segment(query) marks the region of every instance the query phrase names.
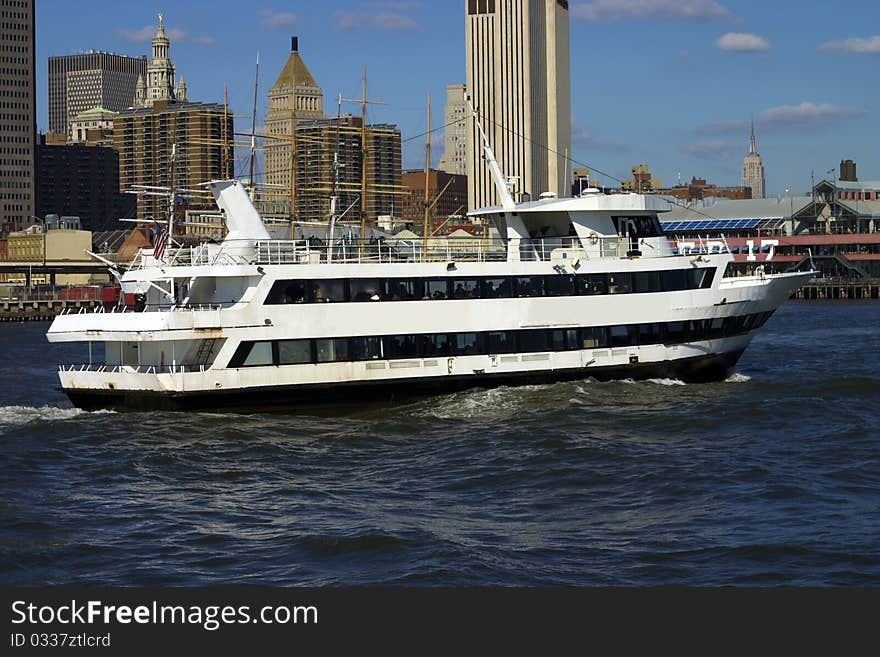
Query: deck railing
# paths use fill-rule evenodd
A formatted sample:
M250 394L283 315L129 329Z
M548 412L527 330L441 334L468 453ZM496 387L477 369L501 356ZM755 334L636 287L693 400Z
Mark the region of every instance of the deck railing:
M598 238L584 247L578 237L554 237L521 239L453 238L430 238L426 241L416 237L410 239L397 239L361 241L354 239L340 239L331 246L320 240L283 240L227 241L220 243L206 243L196 246L167 249L160 262L153 259L151 250L142 250L131 264L131 270L152 266L253 265L309 264L351 264L441 262L506 262L515 254L520 261L561 261L567 258L622 258L627 256L629 242L626 238L610 237Z

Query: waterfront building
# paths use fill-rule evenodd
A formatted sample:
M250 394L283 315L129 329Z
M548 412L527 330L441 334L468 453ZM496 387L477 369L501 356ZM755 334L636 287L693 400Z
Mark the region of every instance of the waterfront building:
M48 72L49 134L69 136L69 123L80 113L101 106L111 111L119 111L133 106L138 78L146 74L148 59L144 56L134 57L98 51L62 56L48 57Z
M264 182L276 190L272 195L276 205L284 206L275 214L289 214L292 183L293 149L301 150L293 144L294 127L301 121L307 120L311 121L323 119L323 91L317 83L299 53L298 37L292 37L291 51L283 68L268 93L268 109L265 121L264 162Z
M85 144L48 145L42 135L35 149L36 175L36 215L42 217L49 214L79 216L84 227L90 230L108 230L116 226L119 218L133 216L136 200L134 196L119 193L119 155L113 148L100 146L89 146Z
M47 220L44 224L33 224L21 231L12 233L8 236L7 249L7 260L17 262L32 262L36 265L45 263L61 262L68 264L92 262L86 252L92 248L92 232L75 228L67 228L65 223ZM8 275L8 283L28 284L84 285L89 283L90 274L37 274L13 273Z
M232 178L234 161L233 138L234 133L233 116L224 105L205 103L178 103L158 100L150 107L122 111L114 118L113 131L114 145L119 154L119 188L123 193L138 186L171 187L193 190L203 183L213 180ZM168 213L168 197L153 195L138 195L136 215L138 219L164 219ZM190 210L211 207L214 203L205 203L194 195L183 197ZM175 155L172 175L172 151Z
M749 151L744 159L742 177L742 186L751 188L751 198L756 199L761 199L765 198L765 174L762 159L757 151L754 127L754 122L752 125Z
M305 222L327 222L330 214L330 197L335 191L338 197L337 211L340 215L346 210L345 221L361 222L361 197L363 176L362 121L360 117L344 116L343 117L299 122L297 128L296 219ZM374 219L382 215L392 215L401 202L401 135L397 126L386 124L366 125L366 217ZM281 190L280 195L289 197L289 191ZM334 158L339 166L337 175Z
M663 181L653 177L647 165L642 164L632 167L631 172L633 178L623 181L621 185L621 190L641 193L648 193L660 190L663 186Z
M467 211L467 176L451 174L441 170L429 170L428 175L428 192L429 204L434 204L430 211L431 222L432 226L434 217L444 221L456 216L463 217ZM424 170L404 171L400 179L404 193L398 205L399 209L397 213L402 222L412 226L417 233L422 234L424 227L425 193L426 176Z
M466 86L460 85L447 85L447 98L445 108L445 127L444 132L445 146L443 154L439 161L438 169L449 174L467 176L467 141L469 112L466 99Z
M34 0L0 0L3 19L0 23L0 65L4 71L0 78L0 220L18 227L26 225L34 213L35 191L34 168L35 114L35 61Z
M156 33L152 40L152 57L146 68L146 77L140 76L136 81L134 106L139 108L148 107L159 101L168 101L187 102L186 87L182 74L176 83L176 68L170 57L170 41L165 32L163 21L163 14L158 13L159 21L156 29Z
M733 200L747 200L752 198L752 189L746 186L732 187L718 187L717 185L708 183L706 179L693 177L689 183L670 188L666 188L658 190L660 194L671 196L683 201L702 200L708 198L721 198Z
M119 113L100 107L95 107L80 113L70 122L66 143L75 144L112 147L113 143L112 132L114 119Z
M569 45L569 3L565 0L465 0L466 22L466 86L504 175L513 179L512 188L518 200L526 196L536 200L544 191L566 196L569 177L567 159L571 154L570 66ZM477 127L471 117L468 122L467 147L468 208L496 205L499 198L483 160L481 141Z
M838 177L840 181L851 182L858 182L856 163L850 159L848 160L842 160L840 164L840 169Z

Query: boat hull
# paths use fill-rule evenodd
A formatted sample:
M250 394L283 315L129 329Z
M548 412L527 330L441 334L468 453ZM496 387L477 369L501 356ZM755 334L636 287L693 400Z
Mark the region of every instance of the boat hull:
M674 360L572 369L414 378L399 380L357 381L326 384L276 386L233 390L178 392L164 392L144 390L63 389L75 407L90 411L102 410L135 411L169 410L174 411L196 410L245 413L255 411L303 411L330 407L336 410L347 407L374 407L375 403L392 403L475 388L530 385L589 379L604 381L620 380L675 379L688 383L706 383L725 379L743 354L744 348L733 351Z

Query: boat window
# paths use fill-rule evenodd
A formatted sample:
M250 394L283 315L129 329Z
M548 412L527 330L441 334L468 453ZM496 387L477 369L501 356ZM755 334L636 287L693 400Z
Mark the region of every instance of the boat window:
M628 330L626 326L612 326L609 331L610 337L610 347L620 347L629 346L630 343Z
M242 363L240 367L270 366L273 365L273 357L272 342L265 341L250 343L250 348L249 352Z
M349 279L350 296L351 302L357 302L380 301L385 298L384 281L380 279Z
M332 339L320 339L316 340L316 355L318 363L337 362L349 361L348 340L344 338L334 338Z
M711 288L717 268L700 268L698 269L693 269L688 272L690 277L690 285L691 289L706 289Z
M718 339L723 337L724 335L723 331L724 327L724 318L715 318L711 320L709 328L709 339Z
M450 340L448 334L430 334L418 336L418 349L420 354L426 357L451 355Z
M311 347L311 341L307 339L301 340L289 340L278 342L279 361L279 365L308 364L313 362Z
M585 274L576 276L576 284L579 294L584 295L602 295L607 293L607 276L604 274Z
M609 345L606 327L591 327L589 328L583 328L579 330L579 334L581 346L586 349L595 348L603 348Z
M481 298L509 298L513 297L512 283L510 278L487 278L482 281Z
M708 320L691 320L688 324L688 339L691 341L702 341L708 339Z
M486 334L486 350L489 355L512 353L516 352L516 336L514 332L490 332Z
M657 323L650 323L648 324L642 324L638 326L638 343L642 345L648 345L661 344L663 341L662 330L664 325Z
M546 280L546 287L547 295L552 297L567 296L571 296L576 293L575 286L575 277L572 275L558 275L554 276L548 276Z
M448 298L448 286L447 279L427 279L425 282L424 298L435 300L444 300Z
M637 272L633 273L633 291L637 293L653 293L661 291L660 279L659 272L653 271L651 272Z
M687 290L689 286L688 276L686 271L681 269L675 269L673 270L665 270L660 272L661 288L664 291L674 291Z
M460 333L455 335L455 351L456 355L475 355L481 353L478 345L479 335L478 333Z
M390 279L387 284L387 296L390 301L400 301L421 300L425 296L424 291L424 284L423 280L417 279Z
M551 350L556 351L561 351L576 350L581 348L578 336L578 331L575 329L562 329L560 330L552 330L550 337Z
M414 358L417 357L417 348L414 336L410 335L404 336L387 336L385 343L385 351L387 358L392 359Z
M673 344L678 343L684 343L687 339L686 326L685 322L677 321L679 322L673 322L667 323L666 328L667 337L666 339L667 343Z
M615 272L615 273L609 275L609 286L608 290L610 294L623 294L630 293L632 289L632 277L630 273Z
M659 222L655 216L627 216L623 217L611 217L619 236L633 236L638 239L643 238L660 236L662 232Z
M544 277L540 276L534 277L518 277L514 278L516 294L519 297L544 297Z
M279 280L274 283L265 301L266 305L273 305L302 303L306 303L306 281L302 280Z
M548 339L548 332L542 329L540 330L529 330L521 331L519 337L519 350L524 353L533 352L547 351L549 346Z
M311 303L338 302L342 302L346 300L345 287L346 280L342 279L320 279L310 281L309 288L309 299Z
M473 299L479 297L479 283L477 279L457 279L452 280L452 298L457 299Z
M349 340L349 351L352 361L361 361L381 359L383 358L382 340L377 337L356 337Z

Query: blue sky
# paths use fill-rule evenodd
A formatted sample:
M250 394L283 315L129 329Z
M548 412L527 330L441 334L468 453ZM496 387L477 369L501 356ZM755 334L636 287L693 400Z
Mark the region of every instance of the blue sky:
M842 159L856 159L860 178L880 180L880 66L880 3L875 0L840 0L820 3L789 0L575 0L571 2L573 159L619 177L628 177L631 165L645 163L667 184L697 176L721 185L738 185L741 163L748 146L748 121L754 116L767 175L768 195L782 194L787 186L800 193L809 189L811 169L819 179ZM44 132L47 124L46 57L95 49L134 55L147 54L157 11L163 11L172 42L172 56L193 100L221 102L224 82L228 82L230 103L237 116L251 113L256 52L261 57L259 124L264 118L266 92L286 61L291 35L300 35L300 52L325 93L325 111L335 113L335 96L359 97L362 67L366 64L370 98L388 103L370 108L370 120L399 124L404 140L424 132L426 95L433 94L435 127L441 118L446 84L464 82L464 0L362 0L265 2L128 0L111 6L95 0L37 0L38 126ZM404 167L420 167L425 158L422 138L404 142ZM240 118L236 128L247 129L251 120Z

